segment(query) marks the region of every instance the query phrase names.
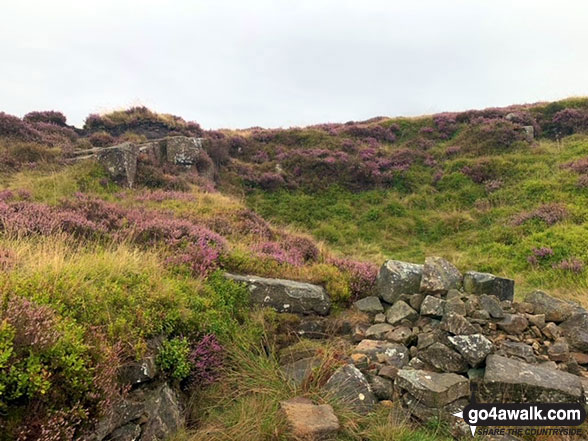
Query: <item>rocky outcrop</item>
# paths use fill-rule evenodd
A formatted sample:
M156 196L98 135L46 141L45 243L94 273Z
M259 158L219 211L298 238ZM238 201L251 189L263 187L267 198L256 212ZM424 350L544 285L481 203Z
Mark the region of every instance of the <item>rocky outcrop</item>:
M246 284L251 294L251 302L255 305L270 307L278 312L283 312L301 314L313 314L325 315L329 312L331 305L331 301L325 290L320 286L307 283L281 279L275 279L252 276L244 276L225 273L226 277L237 282Z

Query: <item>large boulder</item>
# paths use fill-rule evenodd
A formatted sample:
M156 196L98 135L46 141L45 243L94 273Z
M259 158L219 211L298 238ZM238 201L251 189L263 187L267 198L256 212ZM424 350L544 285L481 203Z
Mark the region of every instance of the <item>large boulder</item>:
M423 269L423 265L391 260L387 260L382 266L377 277L376 287L379 297L386 302L392 304L398 299L401 294L413 294L419 292Z
M398 371L395 384L398 387L405 390L418 400L428 407L442 407L460 398L469 396L470 392L468 379L462 376L452 373L435 373L422 370L410 369L402 369Z
M570 302L555 298L542 291L534 291L526 297L525 301L533 305L535 314L544 314L546 322L554 322L559 323L564 321L571 317L576 312L587 312L578 305Z
M319 405L314 404L309 398L297 397L289 400L280 402L280 407L284 414L288 423L293 438L308 441L317 441L321 440L332 439L340 427L339 422L331 406L327 404Z
M360 299L354 303L354 307L361 312L369 314L375 314L384 312L384 309L381 303L379 298L375 296L370 296Z
M334 372L325 385L325 389L331 392L336 397L355 411L359 413L367 413L372 410L377 403L377 399L374 394L366 378L355 366L349 364L341 367Z
M426 257L420 285L420 290L424 292L439 293L445 293L451 289L457 289L461 288L462 282L462 275L456 267L446 260L440 257Z
M278 312L305 314L315 313L321 315L327 315L331 306L331 301L324 289L320 286L307 283L281 279L275 279L252 276L244 276L225 273L226 277L237 282L246 284L251 294L251 302L254 304L272 308Z
M464 273L463 284L464 290L469 293L479 295L483 294L494 295L501 300L508 300L512 301L514 297L514 280L505 278L502 278L489 273L484 273L472 271Z
M321 359L317 357L308 357L280 366L287 380L299 387L312 374L313 370L318 369L322 363Z
M472 334L470 335L464 335L448 336L449 340L455 348L464 358L474 368L480 365L493 350L493 343L481 334Z
M566 337L568 343L572 348L582 352L588 352L588 314L575 314L559 325L559 327L563 332Z
M424 350L419 352L418 357L425 362L441 372L456 372L463 373L468 370L468 364L461 355L440 342L435 342Z
M137 146L129 142L125 142L115 146L105 148L100 150L97 155L97 159L104 167L112 179L121 184L129 187L133 187L136 176L137 164L137 160L139 151Z
M559 370L530 364L514 359L492 354L487 357L483 383L480 392L485 401L514 402L579 402L582 397L582 387L579 377Z

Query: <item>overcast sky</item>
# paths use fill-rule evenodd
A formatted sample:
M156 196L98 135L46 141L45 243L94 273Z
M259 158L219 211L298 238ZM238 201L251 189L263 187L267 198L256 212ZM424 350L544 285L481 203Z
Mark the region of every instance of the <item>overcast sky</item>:
M588 3L584 0L404 0L283 0L174 0L162 1L140 0L36 0L0 0L0 110L21 116L31 110L62 110L70 122L81 126L86 115L140 104L198 122L205 128L264 126L272 127L366 119L378 115L410 115L556 99L574 95L588 95Z

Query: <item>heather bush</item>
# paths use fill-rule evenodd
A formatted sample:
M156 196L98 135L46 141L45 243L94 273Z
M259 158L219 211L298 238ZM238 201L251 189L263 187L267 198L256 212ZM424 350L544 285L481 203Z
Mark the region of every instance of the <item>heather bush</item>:
M98 147L103 147L113 145L116 143L116 139L106 131L99 131L91 134L89 137L89 141L93 146Z
M565 136L588 129L588 110L583 110L571 108L566 108L556 113L553 117L550 129L557 136Z
M583 272L584 268L584 262L579 259L575 258L571 258L569 259L565 259L558 263L553 264L553 268L558 270L570 272L577 274Z
M459 140L463 147L463 150L469 153L488 153L504 151L512 148L517 142L525 140L525 136L521 126L505 119L490 119L481 117L473 120L460 132Z
M205 334L194 346L191 351L188 358L191 365L191 371L189 381L191 387L208 385L214 383L220 376L223 365L224 349L214 334Z
M56 111L34 111L28 113L23 117L23 121L27 122L38 123L47 123L62 126L66 126L66 117L63 113Z
M552 248L546 247L539 248L533 248L530 256L528 256L527 260L530 264L535 266L544 261L548 259L555 254Z
M433 116L433 121L439 135L440 139L448 139L452 137L458 129L458 125L456 119L456 114L452 113L441 113Z
M9 115L3 112L0 112L0 137L4 137L28 142L35 141L39 141L41 137L39 133L29 125L16 116Z
M532 219L537 219L543 221L548 225L552 225L563 220L568 217L568 211L565 205L560 203L550 203L542 205L534 210L520 213L513 218L512 223L515 225L520 225Z
M327 261L332 264L349 275L350 279L351 300L354 301L360 298L372 295L374 291L378 270L377 265L369 262L360 262L349 259L341 258L332 258Z
M465 166L461 169L461 173L467 176L471 179L476 183L480 184L488 181L495 180L497 172L496 171L493 163L487 160L479 160Z

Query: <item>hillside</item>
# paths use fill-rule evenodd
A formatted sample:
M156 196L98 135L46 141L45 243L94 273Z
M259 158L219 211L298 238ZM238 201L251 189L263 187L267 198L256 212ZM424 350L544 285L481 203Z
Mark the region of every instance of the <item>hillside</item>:
M204 130L196 123L140 108L89 117L83 129L72 127L60 112L32 112L21 119L0 112L0 299L0 439L43 440L77 439L95 431L96 421L109 414L132 388L121 380L120 366L131 366L138 360L152 359L164 380L185 395L189 428L176 439L288 439L284 419L275 412L279 402L303 392L317 401L333 404L341 422L340 439L371 439L433 440L449 436L444 425L415 428L386 407L362 417L324 393L322 388L329 374L342 363L350 348L336 338L314 344L325 360L314 379L298 388L283 381L275 354L300 319L267 311L249 312L247 288L223 277L225 271L309 282L323 286L333 302L333 328L363 320L346 309L353 302L374 293L377 270L386 258L423 263L426 256L443 256L463 271L476 269L516 280L515 301L538 287L588 306L588 208L588 98L575 98L562 101L412 118L377 118L367 121L286 129ZM176 164L159 164L148 155L140 155L133 189L112 178L105 167L95 159L78 160L81 152L125 142L138 143L170 136L202 137L204 152L190 169Z

